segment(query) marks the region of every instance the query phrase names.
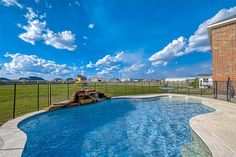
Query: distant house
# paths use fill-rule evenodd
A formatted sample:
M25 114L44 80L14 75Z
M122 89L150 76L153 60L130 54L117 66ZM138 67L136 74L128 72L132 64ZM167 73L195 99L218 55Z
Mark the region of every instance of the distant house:
M21 81L29 81L29 78L22 77L17 80Z
M0 78L0 82L10 82L11 80L7 78Z
M88 82L105 82L108 81L104 78L99 77L101 78L94 77L92 77L88 79Z
M213 74L200 74L196 77L199 79L199 88L208 88L213 86L212 75Z
M111 77L110 82L116 82L120 81L119 78L112 78Z
M77 83L83 83L88 79L86 77L81 75L77 75L76 82Z
M196 77L173 77L171 78L165 78L165 82L193 82Z
M29 76L29 81L45 81L43 78L35 76Z
M43 78L35 76L29 76L28 78L24 77L19 78L18 80L21 81L25 82L28 81L32 82L37 81L45 81Z
M65 81L61 78L56 78L52 81L54 82L59 83L61 83Z
M122 82L130 81L132 79L128 78L122 78L121 81Z
M65 82L68 82L73 83L74 81L74 79L72 78L69 78L65 79Z

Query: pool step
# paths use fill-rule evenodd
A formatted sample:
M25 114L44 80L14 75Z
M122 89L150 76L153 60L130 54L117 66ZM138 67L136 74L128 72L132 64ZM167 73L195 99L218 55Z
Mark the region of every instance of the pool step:
M209 152L205 150L204 147L201 146L198 142L194 141L190 142L182 146L181 152L183 157L211 157L211 154L207 153Z

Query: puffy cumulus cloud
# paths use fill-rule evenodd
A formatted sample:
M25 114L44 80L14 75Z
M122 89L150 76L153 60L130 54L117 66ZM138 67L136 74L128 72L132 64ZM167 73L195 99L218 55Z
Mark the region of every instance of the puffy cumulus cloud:
M119 65L114 65L116 66L106 67L104 68L99 72L96 74L99 76L110 74L113 72L115 71L113 70L119 70Z
M180 56L184 54L183 49L184 48L186 44L186 39L182 36L177 39L174 40L170 43L163 49L157 52L150 57L149 60L150 61L153 63L151 64L155 66L162 65L166 65L170 59L171 59L176 56Z
M93 29L95 26L95 24L94 23L90 23L88 26L89 29Z
M23 16L30 21L30 20L34 20L33 19L38 17L38 14L35 13L31 7L27 7L28 13L27 11L26 15Z
M146 73L147 74L151 74L155 73L155 70L151 68L152 69L148 69Z
M76 4L79 8L80 4L79 1L75 1L75 6Z
M94 64L90 61L86 66L88 68L92 68L96 67L96 64Z
M55 33L52 31L48 29L47 32L48 33L43 34L43 39L45 40L45 44L48 45L50 45L58 49L66 49L70 51L74 51L77 47L78 46L74 44L75 42L75 35L70 31L66 31L68 30L61 32Z
M225 18L227 18L231 16L236 14L236 7L234 7L227 9L223 9L219 11L216 15L200 24L198 28L193 35L190 36L188 40L188 45L186 48L186 53L192 52L194 51L201 52L205 52L211 50L208 37L207 26L221 20Z
M31 21L31 20L27 22L28 24L29 25L24 25L18 24L18 28L19 27L25 30L27 32L25 32L21 34L20 33L18 37L26 42L31 43L29 44L35 45L35 41L42 39L43 33L44 30L46 26L46 22L44 21L42 22L38 20L35 20Z
M72 51L76 50L77 46L75 43L75 34L74 34L70 31L66 30L61 32L58 32L56 33L46 27L47 24L46 21L40 21L40 19L42 19L46 17L46 14L40 15L39 15L33 11L33 9L29 7L27 10L28 11L25 16L25 17L27 20L27 25L18 24L18 28L19 27L26 31L26 32L19 34L19 38L33 45L35 45L35 41L42 40L43 40L46 45L49 45L55 47L53 48L61 49L65 49L71 51Z
M114 63L121 62L123 59L124 53L123 51L119 53L115 56L106 55L104 58L100 59L96 62L96 66L110 66L114 64Z
M120 69L120 63L122 64L123 62L124 52L122 51L117 54L113 56L109 55L107 55L104 57L100 59L95 63L93 63L90 61L86 66L86 68L97 68L94 70L99 71L97 74L98 76L111 74L115 72L118 72L115 74L118 74Z
M182 37L182 36L177 39L174 40L170 43L163 49L159 51L152 55L149 59L152 63L152 65L157 66L163 66L167 65L169 61L173 59L175 57L181 56L192 52L206 52L210 50L211 50L208 37L207 26L223 19L231 16L236 14L236 7L234 7L227 9L223 9L221 10L211 18L207 20L200 24L198 28L193 35L191 35L186 41L186 38Z
M52 5L50 4L46 1L45 2L45 7L49 9L52 8Z
M155 66L165 66L169 63L166 61L159 60L157 61L152 62L152 65Z
M1 0L1 3L5 6L9 7L12 6L16 6L20 8L23 8L23 5L16 0Z
M49 75L54 76L52 75L61 76L72 74L76 74L77 72L77 68L68 66L65 64L58 64L53 61L47 60L40 58L35 55L29 55L18 53L6 53L5 56L11 58L11 61L3 64L3 70L6 72L14 74L17 73L27 73L32 75L36 75L40 74L45 75Z
M134 64L128 67L126 67L119 71L122 72L129 72L138 71L142 69L145 65L145 64L138 63L134 63Z

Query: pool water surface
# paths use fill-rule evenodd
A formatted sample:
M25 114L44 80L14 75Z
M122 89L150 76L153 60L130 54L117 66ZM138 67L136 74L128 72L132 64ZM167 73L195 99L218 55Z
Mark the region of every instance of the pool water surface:
M22 156L43 157L52 156L63 157L67 156L92 157L111 157L115 156L122 157L126 157L130 156L135 157L181 157L181 146L186 143L190 142L191 136L189 123L189 119L197 115L214 111L212 109L203 105L198 101L194 100L174 97L158 97L160 98L138 99L112 99L100 103L84 106L48 112L34 116L25 120L18 124L19 128L27 134L27 141Z

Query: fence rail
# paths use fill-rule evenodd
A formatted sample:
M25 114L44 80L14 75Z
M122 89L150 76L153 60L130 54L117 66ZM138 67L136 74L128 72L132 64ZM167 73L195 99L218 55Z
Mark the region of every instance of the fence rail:
M132 95L144 94L165 93L174 93L179 94L194 95L211 98L219 99L236 103L236 99L234 97L234 90L236 87L236 82L228 81L218 81L212 82L212 86L203 86L206 88L199 88L199 85L194 84L186 82L153 82L108 82L90 83L86 83L76 84L67 82L67 83L26 83L5 83L0 85L0 123L3 123L8 120L18 117L27 113L35 111L40 110L49 106L56 102L70 99L75 91L81 89L95 89L98 91L106 93L111 96Z

